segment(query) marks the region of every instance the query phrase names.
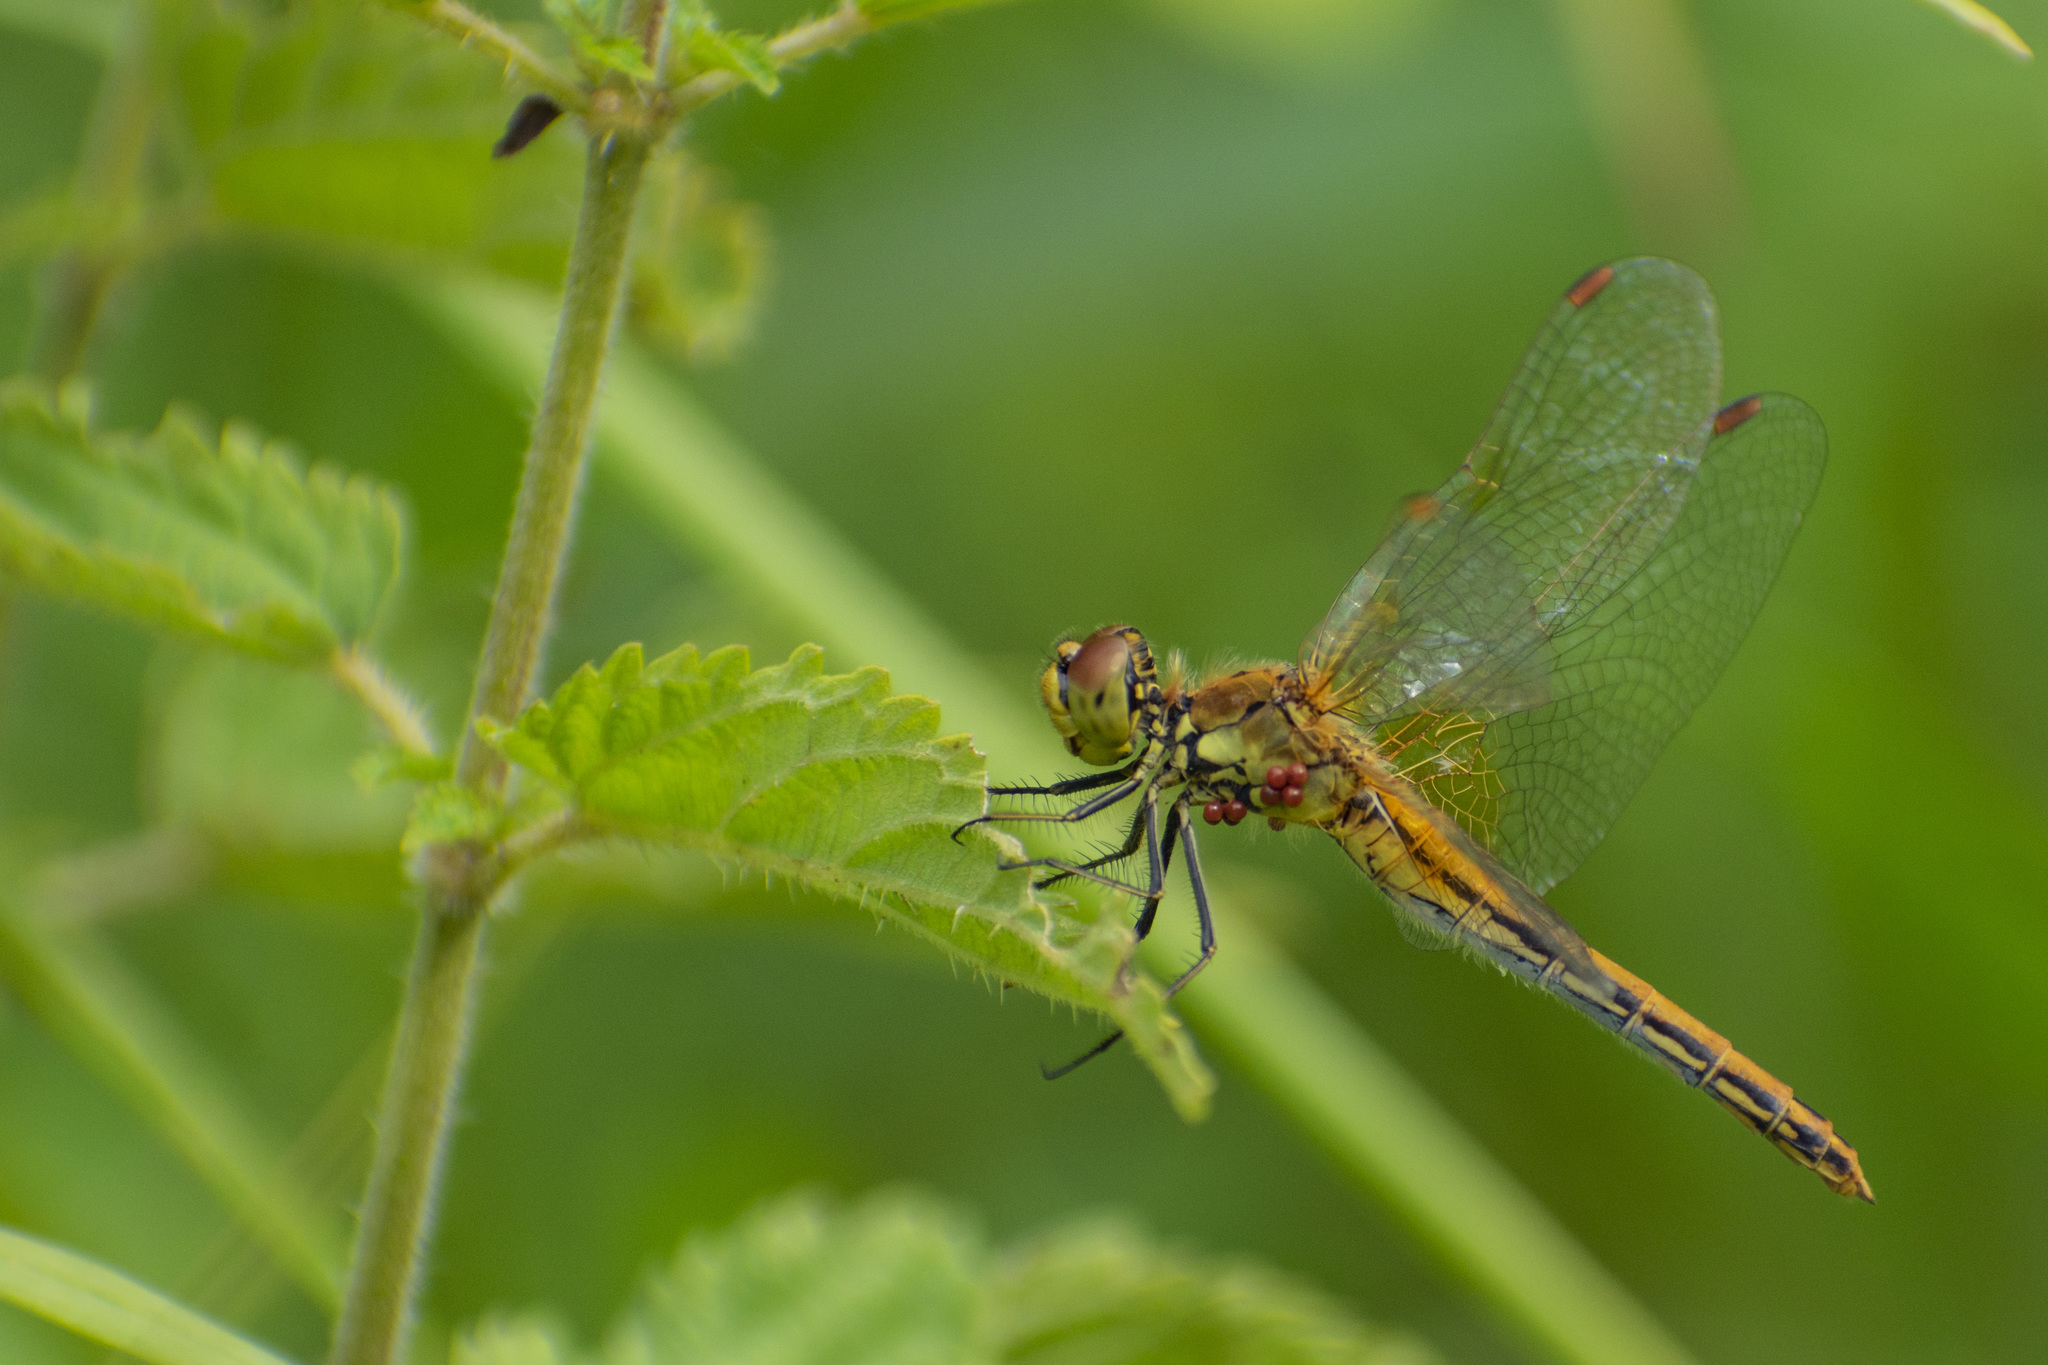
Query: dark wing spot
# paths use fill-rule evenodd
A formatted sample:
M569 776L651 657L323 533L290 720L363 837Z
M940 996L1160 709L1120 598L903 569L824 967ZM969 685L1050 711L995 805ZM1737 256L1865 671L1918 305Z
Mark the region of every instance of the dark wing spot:
M1762 397L1753 395L1732 403L1719 410L1714 418L1713 427L1715 435L1726 435L1756 415L1762 406Z
M1566 298L1574 307L1582 308L1596 297L1614 277L1614 267L1603 265L1582 276L1567 293Z

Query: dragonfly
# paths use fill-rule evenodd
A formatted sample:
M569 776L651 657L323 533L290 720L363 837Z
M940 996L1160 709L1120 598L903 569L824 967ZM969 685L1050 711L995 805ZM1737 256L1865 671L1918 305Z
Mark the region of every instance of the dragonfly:
M1182 990L1215 955L1216 937L1196 844L1197 822L1231 827L1256 814L1278 830L1301 826L1327 833L1387 896L1407 937L1425 946L1458 946L1572 1007L1655 1059L1840 1193L1875 1202L1855 1151L1822 1114L1712 1029L1593 947L1541 897L1586 858L1645 778L1654 760L1719 677L1760 608L1819 485L1828 443L1820 418L1797 397L1763 392L1722 405L1717 305L1699 275L1667 259L1635 258L1601 266L1580 278L1551 310L1476 446L1439 490L1411 498L1290 665L1274 663L1196 679L1172 656L1163 671L1143 633L1124 623L1060 641L1041 679L1042 701L1072 756L1104 771L1044 785L990 786L992 797L1083 798L1063 810L1001 809L982 822L1077 824L1136 799L1122 844L1093 859L1024 858L1004 866L1044 870L1043 885L1078 877L1137 895L1136 941L1150 934L1177 847L1193 893L1200 952L1167 993ZM1115 1034L1048 1077L1063 1074L1116 1043ZM1143 883L1112 875L1142 853Z

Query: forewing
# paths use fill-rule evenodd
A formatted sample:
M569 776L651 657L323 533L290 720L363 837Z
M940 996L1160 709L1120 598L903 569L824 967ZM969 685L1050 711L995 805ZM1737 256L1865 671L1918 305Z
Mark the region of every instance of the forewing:
M1303 651L1302 674L1326 701L1372 724L1419 709L1450 713L1449 692L1523 709L1542 701L1548 645L1635 573L1669 531L1697 467L1702 433L1719 396L1720 360L1715 304L1701 279L1670 261L1640 258L1600 268L1574 286L1540 330L1487 430L1459 470L1435 495L1410 500L1405 516L1347 587Z
M1729 404L1707 428L1697 475L1670 529L1639 569L1511 670L1545 679L1540 697L1521 684L1518 695L1488 695L1485 686L1438 688L1438 709L1418 709L1382 720L1375 731L1400 769L1540 895L1571 872L1604 835L1680 725L1710 691L1760 608L1815 492L1825 462L1826 436L1818 415L1797 398L1773 393Z

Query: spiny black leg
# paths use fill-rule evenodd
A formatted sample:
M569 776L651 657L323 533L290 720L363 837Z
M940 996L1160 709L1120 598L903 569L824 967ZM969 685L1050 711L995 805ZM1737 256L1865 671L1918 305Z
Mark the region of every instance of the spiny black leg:
M1109 791L1062 813L1046 814L1031 812L991 812L963 823L952 832L956 844L965 829L983 823L1076 823L1087 819L1117 804L1142 788L1149 779L1144 773L1121 781Z
M1166 871L1170 870L1175 844L1179 831L1178 817L1186 802L1184 797L1182 802L1176 805L1174 813L1170 818L1160 849L1162 883ZM1134 953L1136 944L1142 943L1151 931L1161 900L1156 897L1149 900L1134 927Z
M1157 787L1148 793L1143 812L1145 839L1148 849L1153 893L1147 897L1145 906L1134 928L1132 956L1118 969L1117 984L1121 986L1134 960L1137 944L1142 942L1151 931L1163 894L1166 875L1170 866L1175 838L1186 818L1187 797L1183 796L1173 807L1165 837L1161 840L1157 819ZM1108 1050L1124 1037L1124 1030L1119 1029L1108 1035L1083 1054L1056 1068L1041 1067L1041 1074L1048 1081L1060 1078ZM1206 951L1213 953L1213 935L1208 932L1208 918L1205 891L1197 901L1202 918ZM1187 838L1191 869L1193 865L1193 833L1189 825ZM1186 981L1186 975L1172 989Z
M1025 795L1060 796L1095 790L1108 786L1133 783L1146 761L1141 757L1119 769L1066 780L1045 786L987 787L988 794L999 796ZM1105 803L1100 799L1086 803L1077 810L1058 815L1043 815L1026 812L991 812L962 823L953 830L951 836L957 844L964 830L980 823L1005 820L1069 821L1084 819L1123 798L1120 794Z
M1194 835L1192 817L1184 801L1175 808L1177 823L1183 830L1186 850L1186 867L1198 919L1199 941L1199 955L1197 960L1166 988L1166 996L1171 997L1189 983L1214 957L1216 949L1216 937L1204 879L1201 870Z
M1052 813L1014 811L992 812L980 817L978 822L1034 823L1076 823L1087 819L1120 803L1145 785L1148 776L1140 774L1122 780L1109 790L1064 812Z
M998 869L1004 871L1030 867L1049 867L1068 877L1075 877L1143 897L1150 907L1156 905L1163 893L1165 872L1161 857L1157 815L1158 789L1156 785L1146 791L1141 810L1149 855L1148 885L1142 888L1091 870L1086 866L1051 857L997 863Z
M1144 839L1144 812L1141 808L1134 813L1122 845L1117 849L1080 863L1081 868L1092 871L1106 865L1127 859L1137 851ZM1072 874L1060 873L1034 884L1037 889L1046 889L1067 878Z
M1123 1038L1124 1034L1121 1029L1103 1039L1086 1052L1059 1067L1047 1067L1041 1064L1041 1076L1048 1081L1056 1080L1072 1072L1085 1063L1107 1051Z
M1060 796L1095 790L1129 778L1139 771L1144 760L1138 759L1118 769L1064 780L1043 786L990 786L986 788L990 795L1027 795Z

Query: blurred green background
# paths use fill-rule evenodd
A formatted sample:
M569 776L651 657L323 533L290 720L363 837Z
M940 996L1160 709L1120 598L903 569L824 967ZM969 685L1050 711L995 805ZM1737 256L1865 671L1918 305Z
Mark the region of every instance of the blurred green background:
M1432 486L1460 459L1555 294L1601 259L1672 254L1705 272L1723 304L1729 392L1795 391L1827 419L1833 456L1817 505L1755 634L1604 845L1552 900L1593 941L1796 1085L1859 1147L1880 1203L1852 1206L1568 1013L1452 955L1414 952L1338 849L1240 832L1208 842L1218 873L1325 987L1704 1360L2018 1361L2048 1336L2048 711L2035 704L2048 663L2048 92L2041 73L1904 0L1628 4L1625 0L1035 0L892 34L704 116L690 143L770 225L775 265L752 342L686 381L759 459L1027 698L1055 633L1125 619L1199 663L1291 655L1407 493ZM1227 1067L1214 1119L1186 1128L1128 1054L1045 1086L1034 1068L1090 1042L1096 1027L968 980L861 912L701 870L680 873L689 894L566 907L538 892L500 937L428 1297L439 1322L550 1301L590 1338L681 1234L804 1181L852 1192L907 1179L963 1200L1004 1237L1077 1211L1125 1209L1168 1238L1268 1259L1473 1363L1534 1357ZM365 738L342 703L46 602L19 600L0 640L0 849L7 872L165 823L229 835L188 890L112 923L126 956L249 1099L263 1128L349 1195L409 927L392 839L404 798L359 796L341 774ZM387 652L445 724L460 712L515 479L523 416L357 261L233 235L158 259L117 295L91 363L108 424L146 427L179 398L405 488L419 548ZM0 1000L0 1221L85 1248L311 1356L320 1320L237 1252L225 1214L147 1127L14 1004ZM771 662L802 636L754 591L695 560L600 475L587 500L551 676L624 641L746 643ZM0 194L48 185L74 157L99 62L53 35L0 29ZM0 1356L31 1362L97 1358L23 1318L2 1316ZM18 369L32 304L30 268L0 277L0 342ZM1035 752L991 754L998 777L1060 770L1052 736ZM2021 33L2048 40L2048 3L2001 5ZM767 2L720 11L762 27L796 12Z

